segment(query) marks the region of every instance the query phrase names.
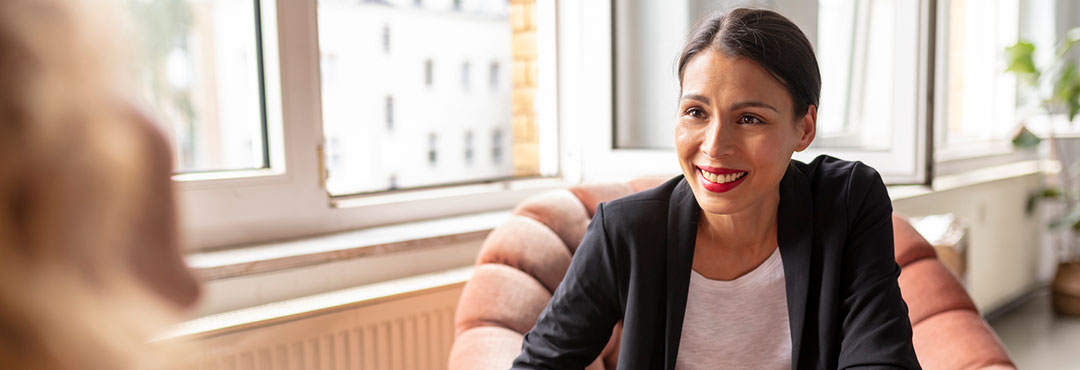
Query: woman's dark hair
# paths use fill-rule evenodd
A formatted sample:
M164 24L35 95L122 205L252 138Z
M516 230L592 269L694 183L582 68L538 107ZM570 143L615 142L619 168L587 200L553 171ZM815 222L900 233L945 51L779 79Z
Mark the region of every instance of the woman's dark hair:
M698 54L711 48L715 48L728 57L745 57L759 64L787 89L793 100L796 118L807 113L809 105L818 106L821 84L820 72L812 46L802 31L786 17L770 10L738 8L726 13L715 14L700 23L685 45L678 62L678 76L681 87L686 64Z

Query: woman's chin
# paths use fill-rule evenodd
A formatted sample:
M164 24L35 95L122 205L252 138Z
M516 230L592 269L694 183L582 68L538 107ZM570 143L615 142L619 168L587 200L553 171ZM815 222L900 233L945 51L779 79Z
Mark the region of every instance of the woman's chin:
M704 199L698 198L698 204L702 211L702 212L715 215L720 215L733 214L743 208L739 203L728 199Z

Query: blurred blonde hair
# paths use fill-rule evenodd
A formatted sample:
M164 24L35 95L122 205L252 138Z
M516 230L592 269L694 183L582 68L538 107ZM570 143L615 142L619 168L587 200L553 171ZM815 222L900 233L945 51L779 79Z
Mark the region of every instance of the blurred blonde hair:
M175 240L172 215L149 218L169 224L147 225L147 199L164 200L161 212L172 213L168 181L168 156L163 173L160 154L164 141L149 134L118 92L122 66L115 15L116 3L103 0L0 0L0 369L117 369L153 367L148 337L174 318L174 307L142 279L149 249L160 247L139 231ZM174 245L165 245L163 259L180 259Z

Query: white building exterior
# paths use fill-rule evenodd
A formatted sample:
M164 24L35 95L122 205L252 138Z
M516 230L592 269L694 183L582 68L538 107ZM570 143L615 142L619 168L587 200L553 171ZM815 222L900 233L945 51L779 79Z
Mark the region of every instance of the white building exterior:
M319 36L321 52L323 120L329 178L326 186L331 193L338 195L503 178L512 176L510 110L511 30L508 18L509 3L504 0L406 0L392 1L324 0L319 2Z

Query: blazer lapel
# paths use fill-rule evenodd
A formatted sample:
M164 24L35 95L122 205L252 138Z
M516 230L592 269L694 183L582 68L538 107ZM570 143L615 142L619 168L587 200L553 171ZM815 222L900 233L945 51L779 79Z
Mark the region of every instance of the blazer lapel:
M780 203L778 209L778 233L777 238L783 262L792 345L792 369L798 368L806 316L806 309L812 249L812 204L810 190L806 177L792 160L780 184Z
M683 179L676 187L672 193L669 204L667 232L667 264L666 315L665 368L671 370L675 369L676 359L684 316L697 227L700 211L688 183Z

